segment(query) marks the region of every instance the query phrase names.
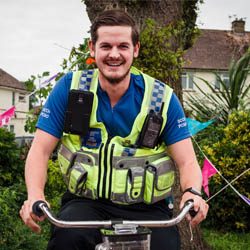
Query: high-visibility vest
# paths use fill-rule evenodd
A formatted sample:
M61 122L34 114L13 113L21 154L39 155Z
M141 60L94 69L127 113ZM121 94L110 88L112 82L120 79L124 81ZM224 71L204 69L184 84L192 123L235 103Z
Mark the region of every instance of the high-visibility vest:
M92 70L78 71L73 74L71 89L80 89L93 92L94 98L91 115L88 135L82 138L78 135L68 134L64 134L61 141L62 143L58 153L58 159L62 173L68 186L69 191L79 196L95 199L102 198L109 199L115 203L127 204L143 202L150 204L165 198L170 195L174 180L175 164L166 153L166 146L163 142L154 148L138 147L134 147L139 135L146 117L150 111L159 112L163 102L164 102L162 113L163 121L161 132L164 128L167 121L167 112L172 92L170 87L132 67L130 73L142 75L145 83L145 91L140 111L135 120L129 135L125 137L116 136L110 137L107 132L103 123L97 121L97 115L98 99L97 95L98 79L98 69ZM97 133L101 138L101 143L95 145L94 137ZM83 140L88 143L82 143Z

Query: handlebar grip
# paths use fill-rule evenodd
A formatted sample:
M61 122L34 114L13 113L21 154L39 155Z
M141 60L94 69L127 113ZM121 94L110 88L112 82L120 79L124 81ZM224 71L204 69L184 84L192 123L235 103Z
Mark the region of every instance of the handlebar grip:
M43 216L44 214L41 208L40 207L41 204L47 207L48 207L46 203L47 202L41 201L43 200L39 200L35 202L32 206L32 210L33 214L34 214L39 217Z
M196 216L198 212L199 211L196 212L193 207L189 210L189 213L192 218ZM189 203L189 202L193 203L194 201L191 199L190 199L186 201L185 204Z
M193 208L189 210L189 213L192 218L196 216L198 212L197 211L196 212Z

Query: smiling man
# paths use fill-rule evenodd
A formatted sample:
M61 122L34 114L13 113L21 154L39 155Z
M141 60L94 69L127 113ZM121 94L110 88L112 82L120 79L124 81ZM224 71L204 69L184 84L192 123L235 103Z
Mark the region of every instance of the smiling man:
M108 10L97 17L91 27L91 39L89 46L91 56L95 58L97 69L71 72L62 77L54 88L47 101L42 112L46 112L46 116L41 115L38 120L36 134L26 162L25 175L28 197L20 211L20 215L26 225L36 232L40 232L40 226L36 223L44 219L36 217L32 212L32 204L38 200L46 200L44 190L46 181L48 158L56 145L61 139L61 146L58 153L58 158L63 176L67 185L67 190L62 198L62 205L58 217L63 220L108 220L121 218L127 220L160 220L172 218L172 206L167 202L172 195L171 190L174 183L174 176L175 166L179 167L181 188L183 192L180 207L189 199L194 200L194 209L198 212L194 218L188 218L193 227L206 218L208 206L202 198L200 192L202 180L200 168L197 162L192 145L183 110L176 96L171 88L165 84L132 67L133 60L138 56L140 47L139 34L134 21L128 14L119 10ZM81 249L95 249L95 245L101 242L101 233L95 229L68 229L53 227L51 238L48 245L48 250ZM176 227L152 229L151 246L153 250L166 249L171 250L180 249L179 233ZM183 126L179 126L179 120L183 120Z
M123 81L126 81L126 86L128 87L130 79L130 75L129 71L131 66L133 62L133 58L138 57L139 47L139 43L133 45L131 38L132 28L125 26L103 26L98 29L98 39L95 44L91 40L89 44L90 46L91 56L95 57L98 68L100 72L99 78L101 82L106 82L106 84L118 84Z

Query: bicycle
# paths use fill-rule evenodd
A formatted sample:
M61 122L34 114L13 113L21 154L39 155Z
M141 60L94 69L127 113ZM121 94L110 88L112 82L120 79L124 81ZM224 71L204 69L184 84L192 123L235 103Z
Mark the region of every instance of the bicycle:
M45 215L50 222L51 223L58 227L69 228L99 228L101 231L103 239L103 243L98 244L95 248L95 250L150 250L150 238L151 232L149 227L169 227L178 224L185 216L189 212L192 217L194 217L196 213L193 209L193 200L188 200L184 205L179 214L175 217L169 220L145 221L116 220L96 221L66 221L60 220L54 217L47 204L43 201L36 201L33 205L32 209L34 214L38 216Z

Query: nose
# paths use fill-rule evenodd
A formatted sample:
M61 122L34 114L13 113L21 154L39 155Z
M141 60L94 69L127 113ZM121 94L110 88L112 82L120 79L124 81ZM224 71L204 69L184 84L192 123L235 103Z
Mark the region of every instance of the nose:
M114 58L119 58L120 56L119 49L116 47L112 47L111 51L110 49L109 57Z

